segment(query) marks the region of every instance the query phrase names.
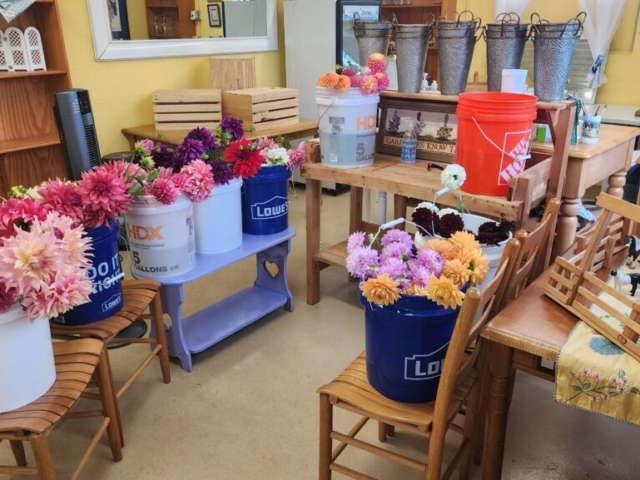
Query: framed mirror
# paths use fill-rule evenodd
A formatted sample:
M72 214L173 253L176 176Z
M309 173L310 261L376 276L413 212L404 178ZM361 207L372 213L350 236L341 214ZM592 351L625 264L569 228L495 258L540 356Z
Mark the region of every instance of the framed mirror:
M112 33L112 27L109 0L87 0L93 40L95 59L100 61L158 58L185 56L199 56L253 52L273 51L278 49L277 26L277 7L276 0L256 0L256 4L262 2L266 11L265 20L265 28L261 30L259 36L244 36L229 38L186 38L131 40L122 40ZM201 21L208 24L208 10L200 11ZM237 2L247 4L251 2Z

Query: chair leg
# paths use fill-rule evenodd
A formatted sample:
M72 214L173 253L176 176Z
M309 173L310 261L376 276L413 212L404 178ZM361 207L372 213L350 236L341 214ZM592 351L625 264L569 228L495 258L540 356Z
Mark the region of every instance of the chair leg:
M117 426L119 434L121 448L125 447L122 422L119 408L118 393L116 392L113 380L113 372L112 370L108 352L105 344L105 354L107 361L105 362L101 361L94 375L97 377L100 375L99 372L105 372L101 375L109 379L109 383L114 395L115 401L115 422ZM101 370L102 367L105 370ZM111 421L114 421L113 417Z
M319 480L331 480L332 474L330 467L332 460L332 443L331 434L333 427L333 407L329 401L329 397L325 394L320 394L320 444L319 467Z
M151 315L155 330L156 340L162 347L158 354L164 383L167 384L171 382L170 368L170 364L168 352L168 347L160 295L159 291L154 298L151 305Z
M478 431L481 422L479 421L483 416L480 410L481 397L484 392L481 384L476 384L472 390L470 396L467 400L467 407L465 415L465 419L463 433L463 441L469 442L468 443L459 462L458 470L459 472L458 480L468 480L470 469L474 454L474 450L475 444L481 436ZM480 374L480 381L482 378L482 371Z
M107 434L112 454L113 460L117 462L122 459L122 448L123 442L120 427L119 414L112 383L112 378L107 353L106 344L100 355L100 361L98 365L98 381L99 389L103 410L103 415L110 418L110 422L107 428Z
M56 480L56 475L54 469L47 436L40 435L28 438L32 447L38 472L38 476L40 480Z
M378 438L379 442L384 443L386 442L387 438L387 424L384 423L379 421L378 424Z
M17 466L24 467L27 465L26 457L24 447L22 441L13 441L13 440L9 442Z

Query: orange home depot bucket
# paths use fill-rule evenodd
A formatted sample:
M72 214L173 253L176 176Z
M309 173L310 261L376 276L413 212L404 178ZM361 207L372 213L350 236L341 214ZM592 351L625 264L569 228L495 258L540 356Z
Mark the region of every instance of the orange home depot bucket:
M537 115L537 97L529 95L497 92L460 93L456 114L458 121L458 132L456 156L456 163L465 168L467 177L461 188L465 193L495 196L507 196L509 181L524 170L525 162L529 152L533 122Z

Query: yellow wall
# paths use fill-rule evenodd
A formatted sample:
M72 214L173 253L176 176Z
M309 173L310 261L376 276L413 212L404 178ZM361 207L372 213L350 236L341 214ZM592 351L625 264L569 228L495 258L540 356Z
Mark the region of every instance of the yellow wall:
M610 52L608 64L606 70L609 82L598 89L597 102L602 103L640 105L640 91L637 87L637 80L640 76L640 29L635 31L635 22L638 0L627 0L622 20L613 42L614 51ZM579 11L578 0L531 0L522 18L527 22L533 12L539 13L542 18L552 21L565 21L575 16ZM483 23L491 23L495 17L494 0L458 0L458 11L469 9L477 16L483 19ZM476 45L471 70L471 77L474 71L479 71L481 81L486 81L486 49L484 41L480 40ZM630 50L635 38L635 49Z
M130 32L131 39L141 40L149 38L149 35L147 25L146 6L144 1L138 0L127 0L127 10Z
M207 38L220 37L224 36L224 32L223 27L209 27L209 17L208 8L210 4L217 4L219 7L219 13L222 26L224 19L223 6L221 2L214 2L210 0L197 0L197 8L201 13L201 21L198 28L197 35L202 38Z
M153 91L161 89L207 88L209 76L208 57L191 57L130 61L95 62L86 0L66 0L58 1L73 87L89 89L102 155L130 148L120 130L124 127L153 123L151 96ZM255 54L256 60L257 82L259 86L285 86L284 59L283 12L283 0L278 0L279 51Z

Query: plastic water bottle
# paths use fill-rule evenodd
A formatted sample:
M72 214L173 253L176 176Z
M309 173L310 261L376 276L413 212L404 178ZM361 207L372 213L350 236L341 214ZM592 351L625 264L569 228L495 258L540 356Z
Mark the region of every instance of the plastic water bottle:
M409 129L404 133L401 144L401 163L416 163L417 138L414 132L414 127L413 123L409 123Z

